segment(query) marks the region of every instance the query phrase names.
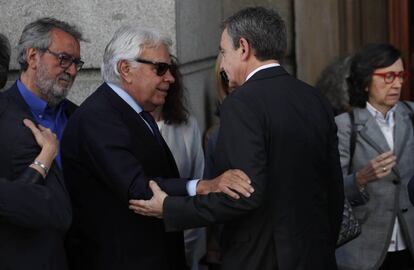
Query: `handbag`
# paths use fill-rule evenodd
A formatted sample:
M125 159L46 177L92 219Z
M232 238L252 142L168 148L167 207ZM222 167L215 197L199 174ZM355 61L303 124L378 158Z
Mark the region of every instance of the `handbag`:
M337 240L336 247L339 247L352 240L359 236L361 232L361 227L359 223L354 214L352 207L346 197L344 201L344 206L341 225L339 235ZM350 159L349 164L351 164L354 152L355 148L356 140L356 133L354 125L354 115L352 111L350 111L349 114L351 122L350 150ZM349 165L348 168L348 173L351 173L351 165Z
M352 206L351 206L349 202L345 197L344 207L342 216L342 220L339 234L336 245L336 247L339 247L352 240L359 236L361 232L361 227L353 212Z

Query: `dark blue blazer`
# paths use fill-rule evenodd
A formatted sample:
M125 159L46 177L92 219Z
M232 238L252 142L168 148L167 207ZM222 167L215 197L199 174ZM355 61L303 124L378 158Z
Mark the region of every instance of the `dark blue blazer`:
M222 270L259 270L263 269L298 270L312 269L325 270L336 270L335 253L335 246L341 222L344 198L342 177L337 144L336 127L330 106L317 90L292 77L280 66L259 71L229 96L225 100L221 108L220 120L221 124L214 158L217 173L236 168L241 169L250 177L255 191L250 198L231 199L224 194L218 193L188 198L168 196L164 202L164 220L167 229L172 231L215 223L223 223L222 242Z
M0 269L47 269L56 270L67 269L67 263L64 248L64 236L71 223L72 215L69 196L64 183L62 173L56 166L52 166L45 180L31 173L27 168L38 154L40 149L30 130L23 125L23 119L28 118L34 121L29 109L19 92L15 84L8 90L2 94L0 109L0 189ZM77 106L69 102L69 110L73 111ZM66 111L68 117L70 112Z
M164 191L172 195L185 195L187 179L180 179L174 159L166 144L161 147L141 117L122 99L104 83L83 103L70 119L63 135L61 146L64 176L69 189L73 205L74 221L68 237L67 245L71 269L105 270L132 269L174 269L181 270L185 268L183 237L181 232L173 233L165 232L163 221L159 219L137 215L128 209L128 200L133 198L138 199L148 199L153 196L148 184L150 179L155 179Z

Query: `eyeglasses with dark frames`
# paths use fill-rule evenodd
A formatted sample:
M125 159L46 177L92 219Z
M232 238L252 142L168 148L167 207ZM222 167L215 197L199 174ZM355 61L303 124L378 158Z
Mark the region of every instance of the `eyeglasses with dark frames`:
M403 83L405 79L409 76L409 73L405 71L396 72L390 71L391 72L377 73L373 73L373 75L375 75L383 77L384 81L386 84L390 84L394 82L397 77L400 81L400 83Z
M44 51L56 57L59 61L60 66L65 69L69 68L72 64L73 63L74 64L77 71L79 71L82 67L84 64L84 62L79 59L69 55L65 53L59 53L51 51L48 47L45 51L44 49Z
M139 58L137 58L133 60L140 63L141 63L154 65L153 66L155 67L157 76L163 76L169 70L171 70L171 65L167 63L151 61Z

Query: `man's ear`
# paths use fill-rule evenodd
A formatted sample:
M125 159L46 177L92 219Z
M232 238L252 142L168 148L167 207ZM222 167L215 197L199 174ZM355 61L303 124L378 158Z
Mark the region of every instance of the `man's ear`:
M128 62L129 61L124 60L120 60L117 65L117 68L121 78L126 82L129 83L131 83L132 79L131 81L130 66Z
M249 42L244 38L240 38L239 42L239 46L241 50L242 61L248 59L252 51Z
M39 56L40 58L40 51L37 49L33 48L30 48L26 49L26 61L28 65L28 68L32 69L36 69L37 68L38 60Z

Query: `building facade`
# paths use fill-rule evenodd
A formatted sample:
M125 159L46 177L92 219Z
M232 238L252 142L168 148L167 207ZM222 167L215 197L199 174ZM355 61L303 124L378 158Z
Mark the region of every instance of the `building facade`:
M217 95L215 90L214 69L220 38L222 20L240 9L249 6L260 5L275 8L286 21L288 32L288 52L282 64L290 73L311 84L315 83L322 69L336 57L343 56L354 52L364 45L371 42L392 42L404 52L408 69L412 69L413 47L413 8L410 0L237 0L123 0L114 2L109 0L18 0L12 1L0 0L0 31L9 38L13 48L10 77L6 87L11 85L18 76L18 67L15 47L24 26L35 19L46 16L54 17L79 26L89 41L81 43L81 54L85 64L78 76L68 98L79 104L101 84L100 67L104 48L116 29L125 24L132 24L160 29L171 36L173 43L172 53L180 60L190 111L196 118L203 132L216 120L214 116ZM404 92L404 99L412 99L412 88L408 87Z

